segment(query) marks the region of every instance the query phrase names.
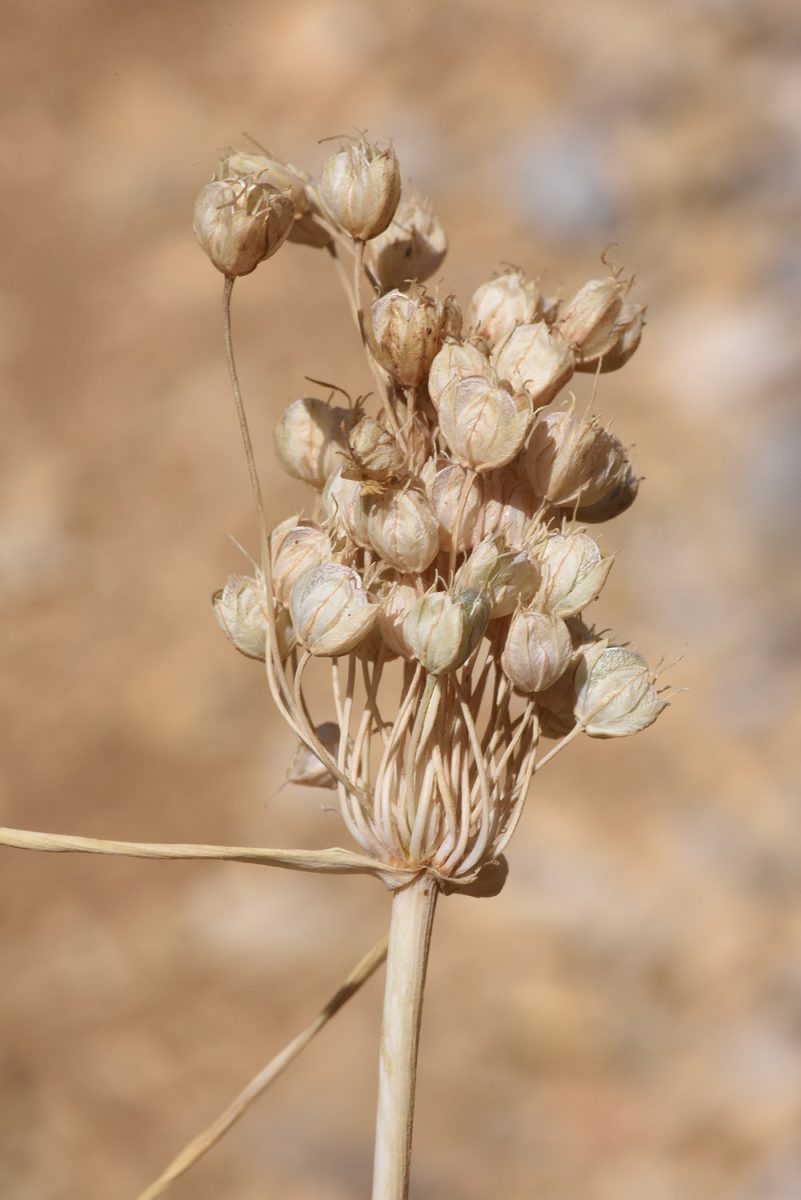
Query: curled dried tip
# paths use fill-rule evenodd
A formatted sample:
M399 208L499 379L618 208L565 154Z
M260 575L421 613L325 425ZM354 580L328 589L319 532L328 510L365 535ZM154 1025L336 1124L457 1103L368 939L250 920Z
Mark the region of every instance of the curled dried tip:
M247 177L237 180L214 180L199 190L194 207L193 228L198 241L216 268L229 277L246 275L277 251L289 235L295 216L295 207L288 194Z
M243 179L287 193L291 198L298 216L310 212L310 203L306 188L311 184L310 176L301 169L270 155L238 149L228 148L221 154L217 174L217 180L229 181L236 179Z
M320 201L325 212L333 222L355 240L368 241L387 229L398 207L401 189L400 169L393 150L372 144L363 138L342 148L327 160L321 172L318 188Z
M429 201L414 194L402 199L392 221L385 231L369 242L368 260L382 291L401 288L413 282L421 283L431 278L442 264L447 250L446 234Z
M644 658L635 651L624 647L611 646L603 640L585 647L579 657L575 678L576 701L575 717L589 736L605 738L625 736L639 732L651 725L669 703L657 694L654 677Z

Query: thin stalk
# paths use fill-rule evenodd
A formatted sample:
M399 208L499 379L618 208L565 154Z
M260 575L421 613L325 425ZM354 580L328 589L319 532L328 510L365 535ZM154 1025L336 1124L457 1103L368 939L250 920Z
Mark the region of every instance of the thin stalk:
M422 874L409 885L395 892L392 904L381 1042L372 1200L407 1200L408 1194L417 1061L423 996L432 925L438 891L436 881Z

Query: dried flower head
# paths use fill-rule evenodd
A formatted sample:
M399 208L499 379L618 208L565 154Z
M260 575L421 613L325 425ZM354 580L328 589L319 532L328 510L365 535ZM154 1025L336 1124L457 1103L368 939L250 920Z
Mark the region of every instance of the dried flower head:
M400 199L401 183L399 166L393 150L380 148L363 138L347 145L328 159L322 170L319 183L319 195L323 208L332 221L355 240L367 241L386 230L394 216Z
M289 195L266 184L246 177L238 180L215 180L202 187L196 199L194 210L194 230L198 241L218 270L230 277L249 274L262 262L277 251L289 235L295 216L295 207Z

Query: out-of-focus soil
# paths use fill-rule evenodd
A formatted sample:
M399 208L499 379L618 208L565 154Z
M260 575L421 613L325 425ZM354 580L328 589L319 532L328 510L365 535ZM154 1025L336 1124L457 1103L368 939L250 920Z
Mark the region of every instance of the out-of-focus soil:
M510 882L497 900L444 900L435 933L422 1050L413 1195L471 1200L796 1200L801 1193L801 812L798 752L801 412L798 405L801 145L801 22L791 0L681 0L677 4L466 2L394 4L364 0L123 5L84 0L61 6L8 0L2 41L4 203L0 335L3 464L0 479L1 822L10 825L108 837L285 845L347 844L339 824L313 791L278 789L291 748L256 667L233 653L210 618L208 595L244 563L228 533L253 546L254 524L224 374L218 313L220 282L190 235L191 200L223 147L248 132L315 170L328 151L317 139L360 128L393 139L406 176L433 196L452 240L443 280L463 299L503 261L519 264L564 294L599 272L604 246L634 272L650 318L641 349L623 372L601 378L597 405L628 444L645 479L636 506L603 532L618 561L593 618L655 659L683 657L668 678L687 689L653 729L633 740L581 743L542 774L510 854ZM0 852L0 1193L7 1200L131 1199L315 1009L386 924L389 897L372 881L310 878L234 864L171 864ZM222 1144L173 1191L192 1200L342 1200L368 1195L380 989L375 980ZM330 267L317 252L290 245L235 290L236 336L274 520L305 501L272 460L271 427L309 375L365 390L365 367Z

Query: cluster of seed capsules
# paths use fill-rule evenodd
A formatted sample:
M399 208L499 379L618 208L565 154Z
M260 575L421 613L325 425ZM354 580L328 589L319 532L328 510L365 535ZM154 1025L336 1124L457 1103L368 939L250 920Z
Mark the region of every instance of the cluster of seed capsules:
M213 600L217 621L240 652L263 661L274 698L301 742L288 771L291 781L337 789L344 822L363 847L383 862L432 871L446 887L475 887L493 877L522 810L533 774L544 761L539 738L558 739L547 757L580 732L603 738L635 733L649 725L666 705L642 656L595 633L581 616L603 587L612 564L589 530L629 508L639 483L619 438L563 392L575 372L603 373L621 368L640 343L644 312L618 274L591 281L564 303L547 297L518 270L507 270L479 286L462 312L452 296L440 299L422 286L440 269L446 250L445 232L428 203L413 195L403 198L395 153L359 139L333 153L317 179L269 154L229 152L195 204L195 231L205 251L228 280L249 273L288 240L325 250L339 270L376 385L370 397L304 395L288 404L275 431L275 453L285 471L311 488L310 508L273 528L254 576L233 576ZM311 661L330 659L330 711L313 718L303 676Z

